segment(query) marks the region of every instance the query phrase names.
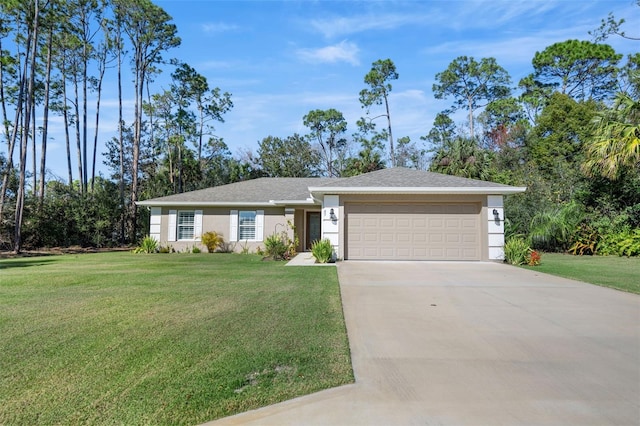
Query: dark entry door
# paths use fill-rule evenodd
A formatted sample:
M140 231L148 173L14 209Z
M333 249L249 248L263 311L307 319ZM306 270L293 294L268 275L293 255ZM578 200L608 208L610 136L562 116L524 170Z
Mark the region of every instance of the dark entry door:
M307 212L306 223L306 228L307 232L306 239L306 249L310 250L313 242L321 239L321 212Z

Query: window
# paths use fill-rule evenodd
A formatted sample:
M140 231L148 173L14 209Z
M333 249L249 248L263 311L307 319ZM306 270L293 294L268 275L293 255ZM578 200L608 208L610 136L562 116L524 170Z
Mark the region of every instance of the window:
M230 210L230 236L229 241L263 241L264 219L264 210L246 211Z
M239 211L239 225L238 236L239 240L256 240L256 211Z
M195 216L194 211L179 211L177 221L177 236L178 240L190 240L194 239L195 221Z
M188 240L199 240L202 232L203 214L203 210L184 211L170 210L168 212L168 228L167 241Z

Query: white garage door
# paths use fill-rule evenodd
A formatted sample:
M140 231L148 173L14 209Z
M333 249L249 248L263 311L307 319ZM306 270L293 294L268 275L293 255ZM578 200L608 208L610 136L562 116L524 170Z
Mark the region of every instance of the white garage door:
M354 203L345 205L347 234L346 239L346 259L360 260L480 260L480 205L476 203L400 204L367 204Z

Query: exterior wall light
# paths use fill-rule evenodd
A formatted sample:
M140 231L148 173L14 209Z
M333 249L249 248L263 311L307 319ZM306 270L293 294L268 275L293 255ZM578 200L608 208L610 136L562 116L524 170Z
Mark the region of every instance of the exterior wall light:
M500 219L499 213L497 209L493 209L493 210L492 214L493 212L494 220L497 222L495 223L499 223Z
M338 219L335 213L333 208L331 208L329 214L329 216L332 221L337 221Z

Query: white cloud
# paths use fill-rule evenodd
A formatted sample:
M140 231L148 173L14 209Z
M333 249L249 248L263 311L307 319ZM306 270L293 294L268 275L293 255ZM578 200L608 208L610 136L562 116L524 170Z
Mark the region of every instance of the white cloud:
M201 25L202 30L206 33L218 33L234 31L238 30L240 27L234 24L230 24L219 22L215 23L211 22L212 23L205 23Z
M541 51L552 44L570 39L588 39L588 26L576 26L559 29L544 29L525 31L507 38L503 35L495 39L461 40L445 42L426 48L420 52L435 62L440 59L447 62L439 65L442 71L456 56L472 56L477 59L488 57L495 57L498 63L509 71L517 84L518 80L526 74L532 71L531 62L536 52Z
M231 61L226 61L206 60L208 61L203 61L198 64L198 70L227 70L233 68L234 66Z
M371 14L371 15L351 17L340 17L325 19L313 19L310 24L312 28L323 34L326 38L330 38L352 34L370 30L388 30L400 27L407 24L424 22L424 17L422 16L407 14Z
M356 66L360 64L358 57L359 49L356 44L344 40L337 44L320 48L308 48L298 49L296 52L299 58L306 62L313 63L327 63L346 62Z

